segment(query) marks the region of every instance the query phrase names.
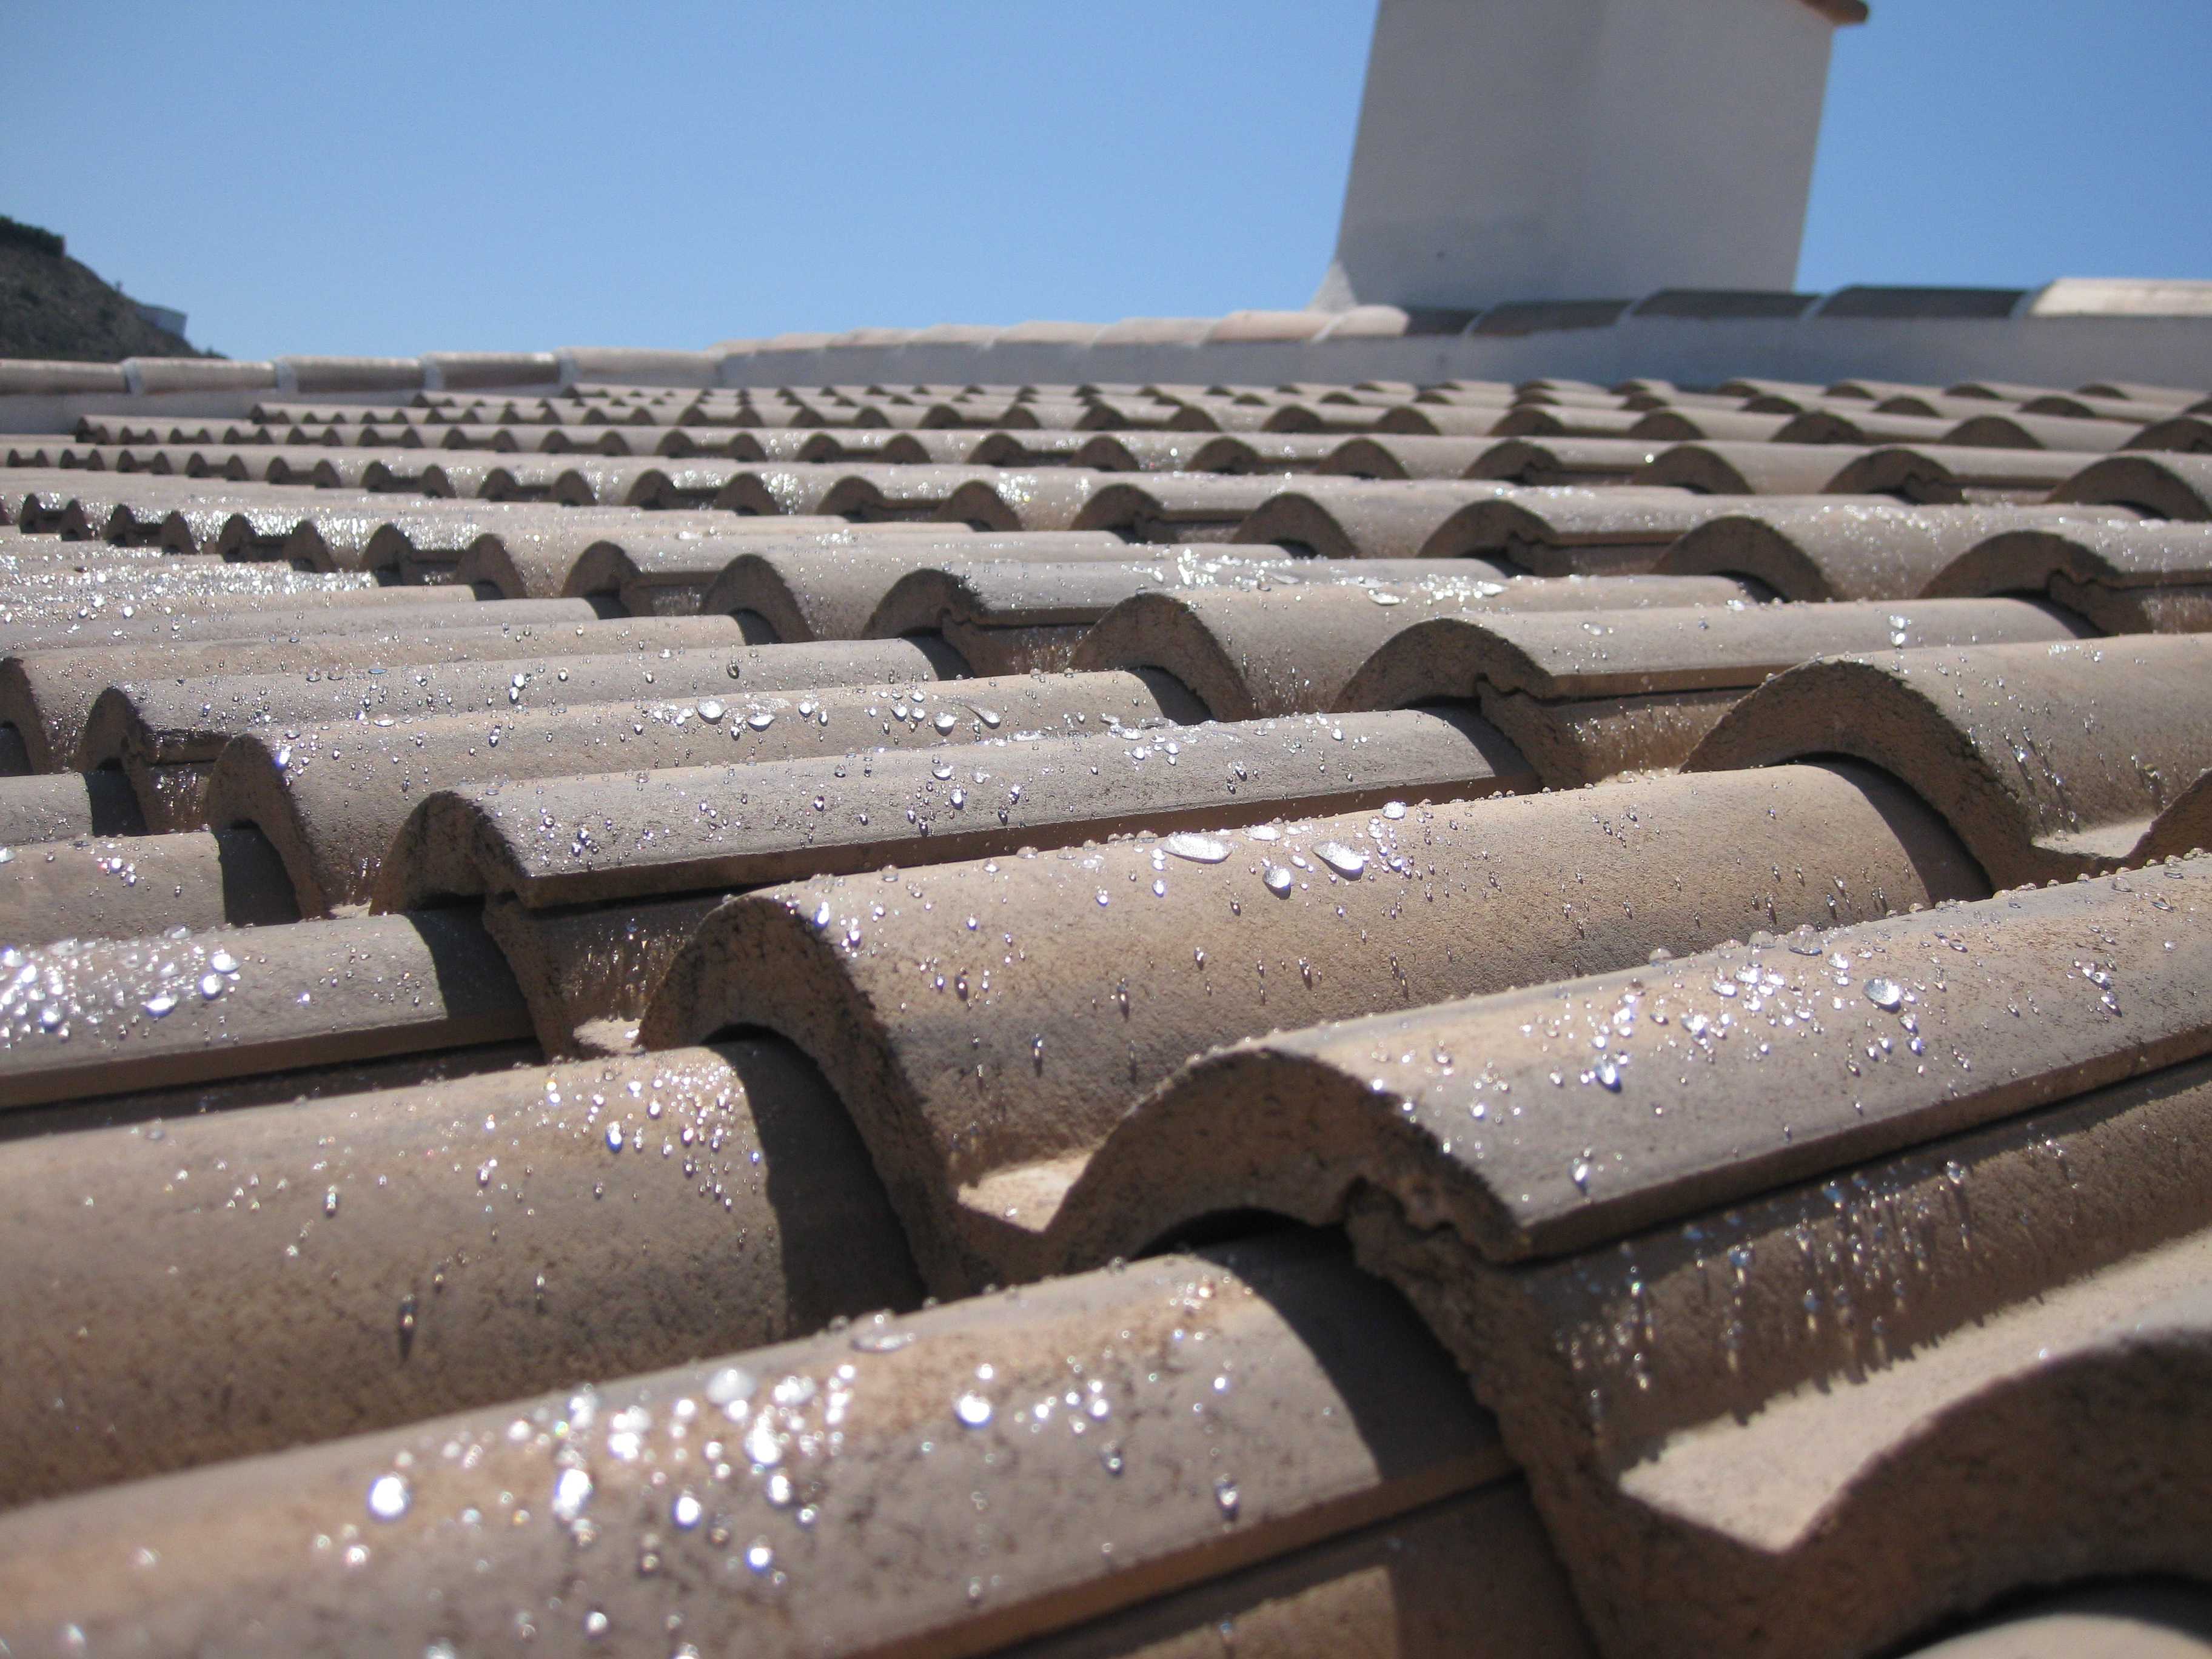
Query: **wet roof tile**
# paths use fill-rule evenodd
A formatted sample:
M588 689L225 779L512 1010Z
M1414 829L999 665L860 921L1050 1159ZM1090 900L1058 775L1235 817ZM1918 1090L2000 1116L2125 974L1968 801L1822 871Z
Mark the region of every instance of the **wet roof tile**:
M19 1604L67 1608L100 1641L310 1607L285 1544L305 1504L367 1559L313 1593L422 1647L512 1626L511 1584L586 1583L612 1638L680 1611L686 1639L1089 1656L1251 1636L1358 1651L1383 1619L1465 1648L1513 1621L1543 1650L1870 1652L2049 1576L2136 1570L2126 1526L2069 1531L2011 1492L2091 1493L2170 1540L2194 1519L2130 1478L2189 1437L2139 1401L2205 1350L2161 1289L2202 1279L2202 878L2188 853L2212 840L2202 393L2125 385L1592 382L1147 385L713 386L722 354L581 354L561 361L293 362L255 421L119 413L15 443L0 501L0 935L9 946L0 1178L30 1327L83 1326L115 1364L34 1341L0 1382L0 1487L58 1501L0 1515ZM504 1492L534 1515L461 1553L409 1523ZM564 1534L523 1494L573 1468L592 1483ZM928 1290L961 1300L916 1320L807 1334ZM1345 1233L1414 1312L1318 1235L1269 1233L1260 1212ZM1236 1254L1106 1265L1178 1238L1249 1236ZM1187 1374L1134 1340L1164 1320L1212 1357ZM218 1164L246 1212L177 1198ZM755 1594L692 1595L691 1552ZM256 1240L255 1203L316 1271ZM1095 1416L1087 1379L1146 1378ZM492 1548L501 1589L447 1570ZM1849 1267L1911 1240L1910 1271ZM1499 1410L1503 1443L1434 1340ZM161 1559L158 1606L122 1552ZM959 1515L1024 1516L988 1539Z
M2199 635L2128 635L2109 642L1980 645L1962 649L1917 649L1807 663L1775 678L1724 719L1687 763L1693 769L1767 763L1816 753L1855 755L1904 780L1938 808L1999 882L2065 878L2135 861L2160 811L2212 766L2212 720L2207 718L2206 641ZM1850 719L1829 698L1850 697Z

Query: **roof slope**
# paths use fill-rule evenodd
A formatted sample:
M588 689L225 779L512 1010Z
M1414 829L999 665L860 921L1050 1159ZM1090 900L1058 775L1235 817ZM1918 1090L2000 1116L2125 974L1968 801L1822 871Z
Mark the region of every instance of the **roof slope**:
M1287 1653L1876 1656L2126 1627L2152 1643L2212 1601L2212 545L2191 390L2031 385L2021 382L855 385L779 388L501 386L165 414L151 395L0 450L0 1232L11 1345L0 1374L0 1642L10 1652L477 1651L518 1638L690 1652L1157 1655L1248 1644Z

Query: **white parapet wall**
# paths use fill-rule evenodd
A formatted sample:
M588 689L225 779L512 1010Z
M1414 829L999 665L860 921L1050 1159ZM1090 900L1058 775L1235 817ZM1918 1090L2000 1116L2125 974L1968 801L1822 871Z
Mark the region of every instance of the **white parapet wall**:
M948 331L871 331L887 337L823 337L781 343L730 342L708 351L574 349L542 354L440 355L419 360L423 391L475 389L543 395L571 386L616 384L704 387L888 384L1277 383L1312 381L1503 380L1562 375L1608 385L1637 375L1698 387L1739 375L1824 384L1851 376L1941 385L1984 378L2067 388L2107 379L2212 390L2212 283L2074 279L2019 295L1989 290L1982 315L1955 314L1977 290L1844 290L1788 317L1683 314L1638 306L1601 325L1485 333L1483 319L1459 332L1282 339L1143 340L1105 338L1099 325ZM279 381L313 385L315 401L405 404L417 394L392 359L313 358L266 364L154 359L155 367L0 362L0 433L67 432L85 414L241 417L258 403L298 395Z

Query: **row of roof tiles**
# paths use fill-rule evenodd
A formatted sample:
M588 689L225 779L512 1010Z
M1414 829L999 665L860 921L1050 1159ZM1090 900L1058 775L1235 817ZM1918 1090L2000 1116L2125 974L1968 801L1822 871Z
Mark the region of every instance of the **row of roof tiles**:
M2136 457L2166 491L2009 510L1662 492L1155 477L1098 527L853 523L878 507L772 491L757 513L213 492L145 475L23 477L6 497L7 892L0 1212L33 1342L7 1379L10 1492L51 1499L0 1516L0 1632L15 1649L369 1641L455 1651L522 1633L793 1650L1131 1652L1223 1636L1408 1650L1869 1652L2053 1577L2211 1571L2186 1431L2212 1359L2202 1307L2202 1013L2208 741L2198 462ZM1374 1286L1326 1237L1290 1231L1117 1265L1260 1212L1348 1237Z
M997 487L1006 474L1017 495L1035 494L1026 473L1049 468L1056 497L1085 489L1085 473L1314 474L1324 478L1648 484L1726 495L1890 495L1927 502L2040 501L2088 473L2092 489L2124 476L2157 477L2158 465L2095 468L2097 453L1917 442L1778 443L1606 438L1225 437L988 432L938 435L928 444L902 433L892 444L853 443L817 434L789 445L661 443L662 455L566 451L528 457L497 451L340 449L313 446L15 443L4 453L24 474L79 471L497 501L559 500L580 504L645 506L704 501L744 512L793 511L782 499L804 501L844 483L890 483L901 495L946 482ZM984 517L1012 526L1019 509L1003 501ZM2197 453L2178 443L2172 449L2130 449L2125 457ZM792 451L792 459L732 451Z
M1711 519L1796 515L1848 525L1852 509L1942 505L2061 508L2066 517L2200 521L2212 516L2212 458L2142 452L2035 470L2014 453L1893 447L1862 453L1822 446L1673 446L1609 486L1600 474L1566 470L1579 453L1547 446L1477 460L1492 471L1599 482L1523 484L1496 478L1380 479L1345 474L1202 473L857 463L742 463L715 459L447 460L424 467L418 480L439 486L437 499L410 497L387 462L380 491L82 468L19 467L7 471L7 513L27 528L232 556L277 555L305 568L405 568L415 576L477 554L467 580L493 582L509 598L577 592L576 561L600 542L665 562L690 558L701 587L719 570L710 550L685 550L709 530L728 536L841 534L859 521L879 534L957 532L1109 535L1125 543L1288 544L1306 553L1366 558L1479 555L1518 560L1543 575L1646 568L1676 537ZM1969 526L1981 520L1938 514L1925 522Z

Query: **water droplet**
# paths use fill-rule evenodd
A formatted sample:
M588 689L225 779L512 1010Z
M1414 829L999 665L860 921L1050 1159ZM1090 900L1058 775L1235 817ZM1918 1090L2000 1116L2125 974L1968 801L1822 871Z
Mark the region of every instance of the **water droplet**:
M703 1507L699 1499L690 1491L680 1492L671 1506L672 1522L681 1530L695 1529L703 1518Z
M696 708L697 714L702 720L710 725L719 723L725 716L726 712L725 706L718 701L710 699L700 702Z
M1407 809L1403 802L1394 800L1385 804L1381 810L1384 817L1394 821L1404 819Z
M972 1429L979 1429L988 1425L993 1420L994 1408L989 1400L980 1395L971 1392L960 1396L954 1403L954 1414L963 1425Z
M325 1217L334 1217L338 1212L340 1200L338 1188L333 1185L326 1190L323 1208Z
M748 716L746 723L749 727L756 731L766 730L773 724L774 715L772 712L763 710L757 710Z
M1187 860L1207 864L1217 864L1226 860L1231 850L1228 842L1220 837L1191 832L1178 832L1166 836L1160 845L1165 853Z
M1118 1442L1109 1442L1100 1449L1100 1460L1103 1467L1109 1475L1117 1477L1123 1474L1126 1466L1123 1453Z
M148 1000L143 1005L145 1012L151 1018L158 1019L163 1018L176 1007L178 1000L173 994L164 991Z
M896 1352L910 1345L915 1340L912 1332L884 1331L881 1332L865 1332L853 1336L850 1346L856 1351L874 1353L887 1353Z
M1294 878L1289 868L1269 862L1264 865L1262 878L1264 884L1269 890L1278 895L1286 895L1292 888Z
M1592 1153L1586 1150L1583 1154L1572 1162L1570 1170L1571 1179L1578 1191L1587 1194L1593 1172Z
M383 1522L396 1522L406 1514L411 1504L411 1493L406 1480L398 1474L386 1474L372 1482L368 1493L368 1508L373 1516Z
M1363 853L1334 842L1326 842L1314 848L1315 854L1331 870L1346 880L1357 879L1363 874L1367 864L1367 856Z
M941 711L933 718L932 724L934 729L941 734L951 732L957 724L957 717L949 711Z
M576 1467L562 1469L556 1479L550 1508L555 1519L565 1524L577 1521L589 1503L594 1490L592 1480L586 1471Z
M1214 1495L1217 1506L1225 1519L1232 1521L1237 1518L1240 1503L1240 1495L1237 1486L1232 1479L1225 1475L1217 1479L1214 1484Z
M624 1139L623 1127L618 1123L610 1123L605 1133L606 1144L610 1151L621 1152Z
M214 971L226 975L235 975L239 970L239 963L228 951L217 950L209 958L208 964Z
M772 1468L781 1462L782 1456L782 1443L776 1432L770 1413L764 1411L754 1421L744 1437L743 1445L747 1455L752 1462L763 1468Z
M1894 981L1886 977L1877 976L1868 981L1863 988L1868 1000L1884 1011L1893 1011L1902 1004L1904 994L1902 988Z
M757 1539L745 1551L744 1560L749 1569L757 1574L765 1574L774 1567L775 1558L774 1550L765 1539Z
M705 1389L706 1397L714 1405L726 1407L734 1402L749 1401L757 1391L758 1384L757 1376L745 1368L733 1365L722 1367L715 1371L709 1379Z
M227 987L227 981L219 973L209 972L202 976L198 981L198 989L204 1000L213 1000L221 997Z

